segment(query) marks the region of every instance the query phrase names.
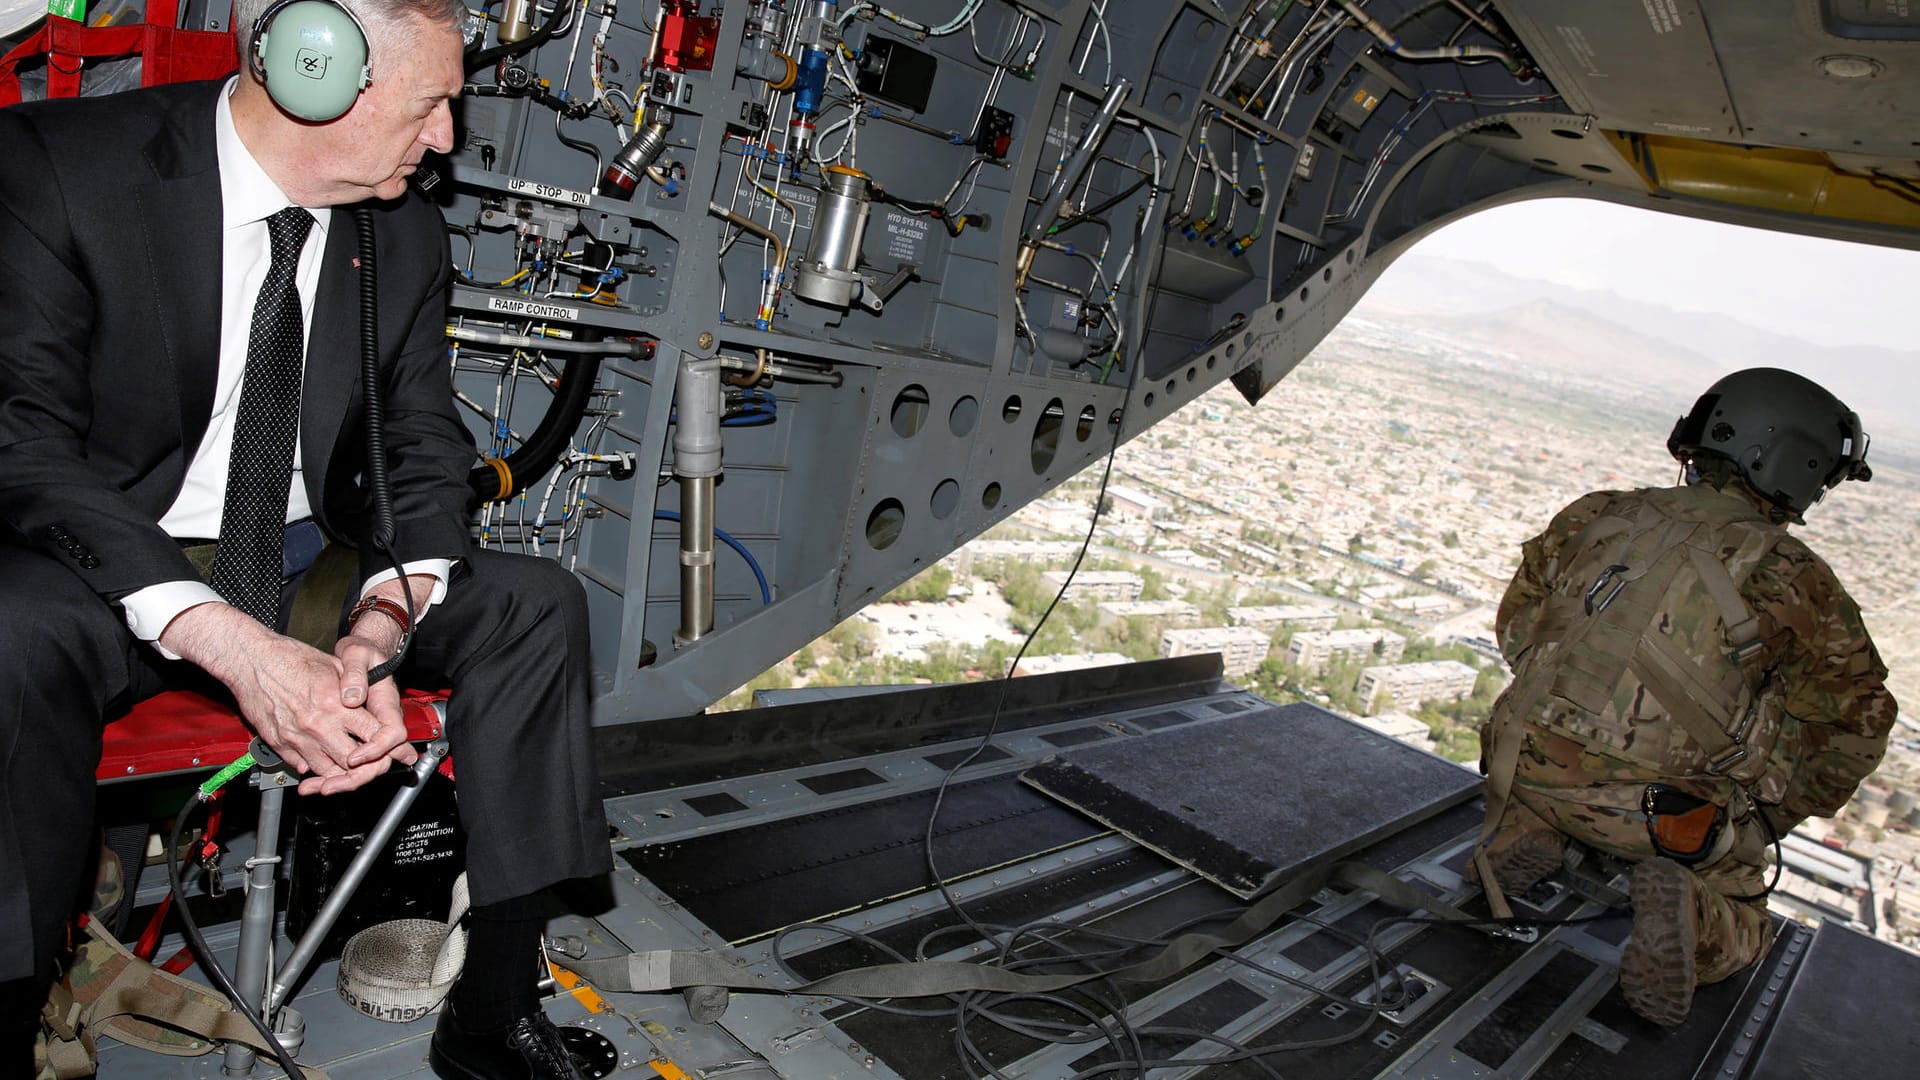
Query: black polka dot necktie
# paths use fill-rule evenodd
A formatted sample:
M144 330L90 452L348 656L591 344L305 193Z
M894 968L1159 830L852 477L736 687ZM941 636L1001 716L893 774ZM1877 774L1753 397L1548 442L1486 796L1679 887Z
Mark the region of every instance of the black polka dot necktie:
M303 319L295 278L301 252L314 219L304 208L288 207L267 218L272 261L254 307L240 399L234 430L218 545L211 573L211 586L233 605L271 628L277 624L282 588L283 539L299 416L303 366Z

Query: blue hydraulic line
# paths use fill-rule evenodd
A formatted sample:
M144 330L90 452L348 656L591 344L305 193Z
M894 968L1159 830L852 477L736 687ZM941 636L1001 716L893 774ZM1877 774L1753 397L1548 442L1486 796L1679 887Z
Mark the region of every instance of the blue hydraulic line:
M770 605L772 601L769 583L757 561L743 544L716 526L713 531L716 538L729 546L742 556L757 580L764 604ZM656 520L681 521L681 515L675 511L655 510L653 516Z
M777 402L772 393L757 387L744 390L736 402L728 406L721 421L721 427L765 426L777 421ZM677 406L670 408L668 424L677 424Z

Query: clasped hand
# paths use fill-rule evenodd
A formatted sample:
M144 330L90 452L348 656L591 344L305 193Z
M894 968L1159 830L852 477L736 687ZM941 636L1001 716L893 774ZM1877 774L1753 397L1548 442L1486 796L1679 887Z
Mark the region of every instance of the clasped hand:
M413 764L418 754L408 742L398 691L391 679L369 686L366 672L391 655L393 642L378 641L380 619L363 619L330 655L272 631L227 605L206 604L181 613L162 640L175 652L219 678L234 695L241 712L260 738L303 777L297 789L304 794L330 794L360 787L386 771L392 761Z

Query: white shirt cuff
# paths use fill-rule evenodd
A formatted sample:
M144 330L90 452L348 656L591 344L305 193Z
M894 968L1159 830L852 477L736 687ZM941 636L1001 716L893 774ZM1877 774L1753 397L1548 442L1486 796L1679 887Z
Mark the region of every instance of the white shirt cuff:
M184 611L204 603L226 603L210 586L196 580L164 582L129 593L120 600L129 628L138 639L152 643L157 651L168 660L180 660L180 656L160 645L158 639L173 620Z
M408 576L427 575L436 579L433 589L415 617L416 625L432 607L446 597L453 561L448 559L426 559L402 564L402 568ZM361 593L362 598L371 593L376 586L394 580L397 575L390 569L375 574L368 578Z

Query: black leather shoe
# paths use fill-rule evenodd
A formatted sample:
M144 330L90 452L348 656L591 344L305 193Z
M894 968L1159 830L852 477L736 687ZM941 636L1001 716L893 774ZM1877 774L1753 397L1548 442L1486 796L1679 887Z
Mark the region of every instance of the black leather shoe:
M429 1063L434 1073L443 1080L583 1080L564 1044L560 1031L542 1011L522 1018L501 1032L473 1033L461 1025L450 1002L443 1007L431 1041Z

